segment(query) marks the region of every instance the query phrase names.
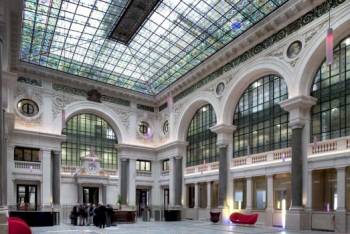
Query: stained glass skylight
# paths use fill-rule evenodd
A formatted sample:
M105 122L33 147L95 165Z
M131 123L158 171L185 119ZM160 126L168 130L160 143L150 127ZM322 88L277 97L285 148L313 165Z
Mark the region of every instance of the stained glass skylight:
M160 2L144 22L140 29L134 34L127 46L108 37L128 4L129 0L24 0L24 6L20 60L75 75L99 81L151 95L157 94L197 65L220 49L286 2L287 0L165 0ZM232 30L231 26L233 22L241 22L241 27L236 30Z

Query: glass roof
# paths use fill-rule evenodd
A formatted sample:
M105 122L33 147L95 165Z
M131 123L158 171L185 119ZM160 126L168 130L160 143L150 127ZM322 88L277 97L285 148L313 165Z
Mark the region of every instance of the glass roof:
M111 39L109 35L128 4L129 0L24 0L25 5L23 15L21 48L20 57L22 61L39 65L56 70L152 95L157 94L197 65L223 47L288 0L163 0L156 7L133 37L128 45L123 44Z

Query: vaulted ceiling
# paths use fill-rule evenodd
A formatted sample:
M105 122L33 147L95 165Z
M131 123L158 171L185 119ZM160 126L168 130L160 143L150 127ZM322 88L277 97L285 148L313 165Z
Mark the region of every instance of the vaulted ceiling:
M24 0L20 60L73 75L76 79L87 78L150 95L156 95L183 76L195 67L284 4L288 0L173 0L147 1L125 0ZM118 40L116 32L121 24L125 28L119 28L122 36L127 36L127 40ZM142 2L152 4L145 6ZM145 17L138 18L143 13Z

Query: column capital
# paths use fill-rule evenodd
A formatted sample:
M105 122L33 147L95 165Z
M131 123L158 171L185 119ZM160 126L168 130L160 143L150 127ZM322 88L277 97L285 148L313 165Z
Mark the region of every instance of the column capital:
M311 107L317 103L317 99L313 97L309 96L301 95L300 96L296 96L283 101L279 103L282 109L290 113L289 120L289 125L292 129L295 128L303 128L307 120L309 120L309 111Z
M211 131L217 134L217 145L220 147L224 147L232 143L233 132L236 130L236 126L232 125L222 124L218 124L210 128Z
M182 159L184 157L182 155L178 155L173 157L175 159Z

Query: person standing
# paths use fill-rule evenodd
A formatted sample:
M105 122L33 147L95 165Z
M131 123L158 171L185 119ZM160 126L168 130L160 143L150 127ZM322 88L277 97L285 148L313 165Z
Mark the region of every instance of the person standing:
M100 205L98 208L97 215L98 222L99 224L99 228L105 228L106 222L106 207L104 205Z

